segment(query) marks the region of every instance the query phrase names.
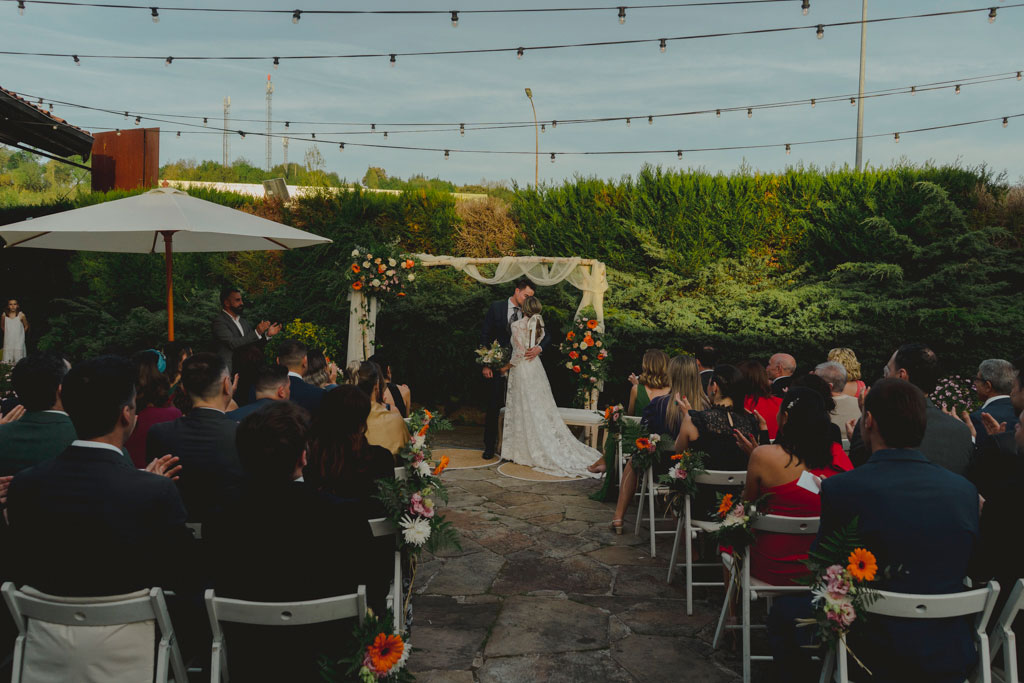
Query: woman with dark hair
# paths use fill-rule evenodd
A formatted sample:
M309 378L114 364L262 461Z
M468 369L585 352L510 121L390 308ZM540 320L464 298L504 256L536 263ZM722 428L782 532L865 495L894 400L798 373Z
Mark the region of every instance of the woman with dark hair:
M137 420L135 429L124 445L136 467L142 469L146 467L146 438L151 425L172 421L182 416L181 410L169 405L170 393L170 383L166 375L166 360L163 354L156 350L150 349L133 354L132 361L136 370L136 406Z
M336 381L339 368L333 362L329 362L323 351L319 349L308 349L307 354L307 366L302 379L307 383L326 390L332 389L338 386Z
M746 389L742 374L734 365L715 365L708 387L708 397L712 405L703 411L692 410L689 399L676 393L672 398L682 410L683 421L675 443L676 452L681 453L687 450L705 453L709 456L705 464L707 469L716 470L741 471L747 468L747 452L737 444L735 435L737 431L743 434L757 434L760 430L759 419L743 408Z
M812 374L808 374L793 380L790 387L802 387L810 389L819 395L822 399L827 414L831 414L836 408L836 404L832 394L832 386L822 378L817 375ZM838 425L833 424L829 431L830 437L836 444L842 444L842 433Z
M369 443L384 447L395 455L410 439L409 430L398 410L393 410L381 400L387 385L378 366L374 363L367 361L361 363L355 377L355 385L370 398L371 404L369 416L366 421L367 426L366 437Z
M403 418L408 417L411 406L411 392L407 384L398 385L393 381L392 368L388 359L379 354L373 354L368 360L377 364L380 370L386 386L382 398L382 402L395 407Z
M304 472L306 481L322 492L346 502L357 503L366 506L367 518L381 517L384 513L381 503L374 498L378 492L376 480L394 477L394 457L386 448L369 444L366 437L368 417L371 411L371 400L365 392L354 386L342 385L324 395L319 413L315 417L310 431L308 457L308 463Z
M765 366L758 361L752 359L740 363L737 367L743 375L745 386L744 408L748 411L760 415L765 421L765 425L770 439L775 440L778 428L777 417L782 398L771 394L771 385Z
M815 517L821 515L820 480L853 468L843 449L831 439L831 418L821 395L809 387L791 386L784 398L778 415L779 431L775 444L756 447L750 455L743 498L751 501L768 494L765 513L791 517ZM759 532L751 551L751 575L771 585L791 585L794 579L806 575L808 570L801 562L806 558L814 535L796 535Z

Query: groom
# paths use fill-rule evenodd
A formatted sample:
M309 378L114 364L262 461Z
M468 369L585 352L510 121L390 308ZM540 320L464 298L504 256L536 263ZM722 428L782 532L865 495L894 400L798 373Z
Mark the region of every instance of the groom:
M515 290L509 299L492 303L485 318L480 340L481 345L489 347L495 340L505 347L511 346L511 323L522 318L522 304L529 297L535 295L535 286L528 278L523 277L515 281ZM488 367L484 367L482 372L488 387L489 396L485 427L483 459L490 459L494 457L497 438L499 413L505 403L506 381L505 373L497 373ZM525 352L525 358L530 359L537 357L550 343L550 335L545 326L545 334L538 344Z

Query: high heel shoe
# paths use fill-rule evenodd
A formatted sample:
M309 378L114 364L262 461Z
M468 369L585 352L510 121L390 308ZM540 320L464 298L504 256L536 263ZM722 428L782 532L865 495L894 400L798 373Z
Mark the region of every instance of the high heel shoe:
M617 535L622 535L623 529L623 519L614 519L610 524L610 529L614 530Z

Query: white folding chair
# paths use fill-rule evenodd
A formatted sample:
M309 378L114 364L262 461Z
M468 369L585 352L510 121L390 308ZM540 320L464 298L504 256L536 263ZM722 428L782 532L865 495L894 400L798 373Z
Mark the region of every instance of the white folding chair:
M641 477L641 485L639 491L639 502L634 534L638 534L643 522L645 502L648 508L650 548L652 558L656 557L656 536L661 535L674 534L674 530L657 530L657 521L655 517L655 500L657 495L668 493L670 489L667 486L654 482L653 467L648 467ZM659 446L662 457L675 453L674 439L667 435L661 435Z
M615 436L617 442L616 447L616 464L618 475L618 482L621 484L623 472L625 465L624 455L622 445L622 439L621 434ZM625 422L640 424L641 418L634 416L627 416L623 415L621 419Z
M179 649L161 588L154 588L123 596L79 597L50 596L26 587L22 591L12 582L5 582L0 589L18 629L12 661L12 683L18 683L28 671L25 659L46 658L51 673L64 675L69 680L98 680L84 675L82 668L104 660L105 648L116 648L119 653L140 654L139 665L153 671L156 683L174 680L178 683L188 683L187 671ZM39 627L46 628L52 632L40 642L50 642L46 652L34 653L32 631ZM151 658L153 633L141 622L155 622L160 636L155 653L155 662L141 663ZM58 671L60 664L53 661L55 654L51 651L54 644L58 644L70 670ZM117 632L110 628L99 630L90 627L122 627L136 623L141 629ZM148 647L140 650L140 643L135 641L147 641Z
M202 540L202 523L186 523L186 527L190 529L193 533L194 538L197 540Z
M720 562L693 563L692 541L702 532L710 532L718 528L719 523L715 521L692 519L692 499L685 495L683 516L678 520L675 532L675 538L669 564L667 582L671 583L676 567L682 564L686 566L686 588L687 614L692 616L692 586L724 586L724 581L707 582L693 582L693 567L720 567ZM712 470L694 477L698 485L720 486L734 486L741 487L745 484L746 471L723 471ZM676 562L680 544L685 539L685 563Z
M866 609L871 614L912 619L933 619L975 615L975 639L979 657L979 668L971 679L991 683L991 654L986 629L999 592L999 584L991 580L986 587L957 593L945 594L914 594L879 591L879 598ZM837 647L838 654L830 651L826 658L820 681L825 681L835 665L833 680L837 683L849 683L849 671L845 647Z
M395 634L402 634L405 629L405 621L403 593L404 589L402 571L401 552L397 550L394 553L394 570L392 582L388 594L387 602L392 612L394 629ZM368 520L374 537L392 536L398 534L398 529L391 521L383 518Z
M220 683L229 679L224 634L220 623L236 623L266 626L300 626L335 621L357 617L361 625L367 612L366 590L364 585L360 585L356 593L308 601L267 603L216 597L213 588L205 591L205 600L213 638L212 645L210 683Z
M1014 586L993 630L990 646L991 654L991 661L995 661L1001 648L1003 652L1003 671L993 670L993 678L1007 683L1019 683L1019 678L1015 639L1015 635L1012 629L1013 623L1019 612L1024 606L1024 579L1018 579Z
M725 621L736 582L733 578L729 582L713 641L715 649L725 629L742 629L743 679L745 683L749 683L751 679L751 664L753 660L768 661L774 659L769 655L752 655L750 644L751 625L750 608L752 602L762 597L769 599L784 593L809 592L809 586L780 586L769 584L752 577L750 573L751 554L749 545L745 550L740 582L741 624L735 625L726 625ZM757 531L796 535L813 535L818 532L820 517L788 517L768 514L755 519L751 527ZM735 564L731 555L722 555L723 561L731 572L735 572ZM763 624L755 628L766 628Z

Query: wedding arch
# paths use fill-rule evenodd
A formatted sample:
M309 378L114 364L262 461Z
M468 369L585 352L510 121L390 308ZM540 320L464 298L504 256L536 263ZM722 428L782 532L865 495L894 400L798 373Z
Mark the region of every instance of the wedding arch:
M498 258L467 258L442 255L418 254L413 257L420 262L421 267L449 266L484 284L494 285L513 281L525 275L539 286L550 286L566 281L581 291L582 295L576 314L588 307L592 307L603 330L603 299L608 287L605 264L600 261L575 257L509 256ZM366 295L360 291L349 291L350 313L347 346L347 361L364 360L374 352L375 325L379 304L376 297ZM480 272L478 266L496 264L494 275L489 277Z

